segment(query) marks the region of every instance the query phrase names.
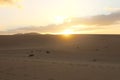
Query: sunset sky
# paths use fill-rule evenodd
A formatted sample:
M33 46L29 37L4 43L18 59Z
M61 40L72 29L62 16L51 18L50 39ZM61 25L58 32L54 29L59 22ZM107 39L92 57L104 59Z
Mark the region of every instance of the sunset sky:
M86 34L120 34L120 0L17 0L0 0L0 34L8 34L25 33L34 32L52 34L59 34L67 32L73 34L85 33Z

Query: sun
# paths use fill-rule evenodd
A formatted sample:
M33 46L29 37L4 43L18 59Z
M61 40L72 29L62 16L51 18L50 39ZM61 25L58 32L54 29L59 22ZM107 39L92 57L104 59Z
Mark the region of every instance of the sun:
M62 24L66 22L71 22L71 17L63 16L56 16L54 19L54 23L57 24Z
M61 34L63 34L65 36L71 36L69 35L74 34L74 31L71 29L66 29L68 30L64 30Z
M65 30L64 29L63 34L73 34L73 30L69 29Z
M56 25L57 24L61 24L64 23L64 22L66 18L67 17L60 16L56 16L54 21Z

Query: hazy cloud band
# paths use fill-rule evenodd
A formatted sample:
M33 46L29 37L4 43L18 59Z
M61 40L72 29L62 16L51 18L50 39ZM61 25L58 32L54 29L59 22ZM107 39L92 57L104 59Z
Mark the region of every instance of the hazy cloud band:
M41 27L31 26L33 27L29 26L16 29L8 30L7 29L6 33L23 33L32 32L47 33L56 33L66 29L70 29L72 25L73 26L82 25L86 25L87 27L82 29L79 27L77 27L76 31L89 31L99 29L110 29L112 25L116 25L120 25L119 23L120 21L120 11L116 11L118 12L114 12L110 14L106 15L99 15L83 18L78 18L80 17L73 18L72 17L71 22L65 22L62 24L54 25L56 24L45 26L39 26ZM118 27L120 26L116 26Z

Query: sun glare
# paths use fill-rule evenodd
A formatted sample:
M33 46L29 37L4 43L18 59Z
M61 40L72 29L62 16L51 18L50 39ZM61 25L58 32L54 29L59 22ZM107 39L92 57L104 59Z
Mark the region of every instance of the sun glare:
M61 24L65 22L71 22L71 18L66 16L56 16L54 20L54 23L57 24Z
M74 34L74 31L70 29L66 29L68 30L64 30L61 34L63 34L65 36L71 36L69 35Z
M73 32L74 31L69 29L67 30L66 30L62 33L67 34L72 34Z
M64 22L66 18L67 17L60 16L56 16L55 19L55 24L60 24L64 23Z

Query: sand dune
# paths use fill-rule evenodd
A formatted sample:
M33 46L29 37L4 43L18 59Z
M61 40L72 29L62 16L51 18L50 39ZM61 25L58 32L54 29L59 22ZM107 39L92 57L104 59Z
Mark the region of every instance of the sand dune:
M118 35L72 35L71 37L67 38L63 36L47 35L13 35L9 36L0 36L0 80L120 80L120 75L119 77L120 71L120 36Z

